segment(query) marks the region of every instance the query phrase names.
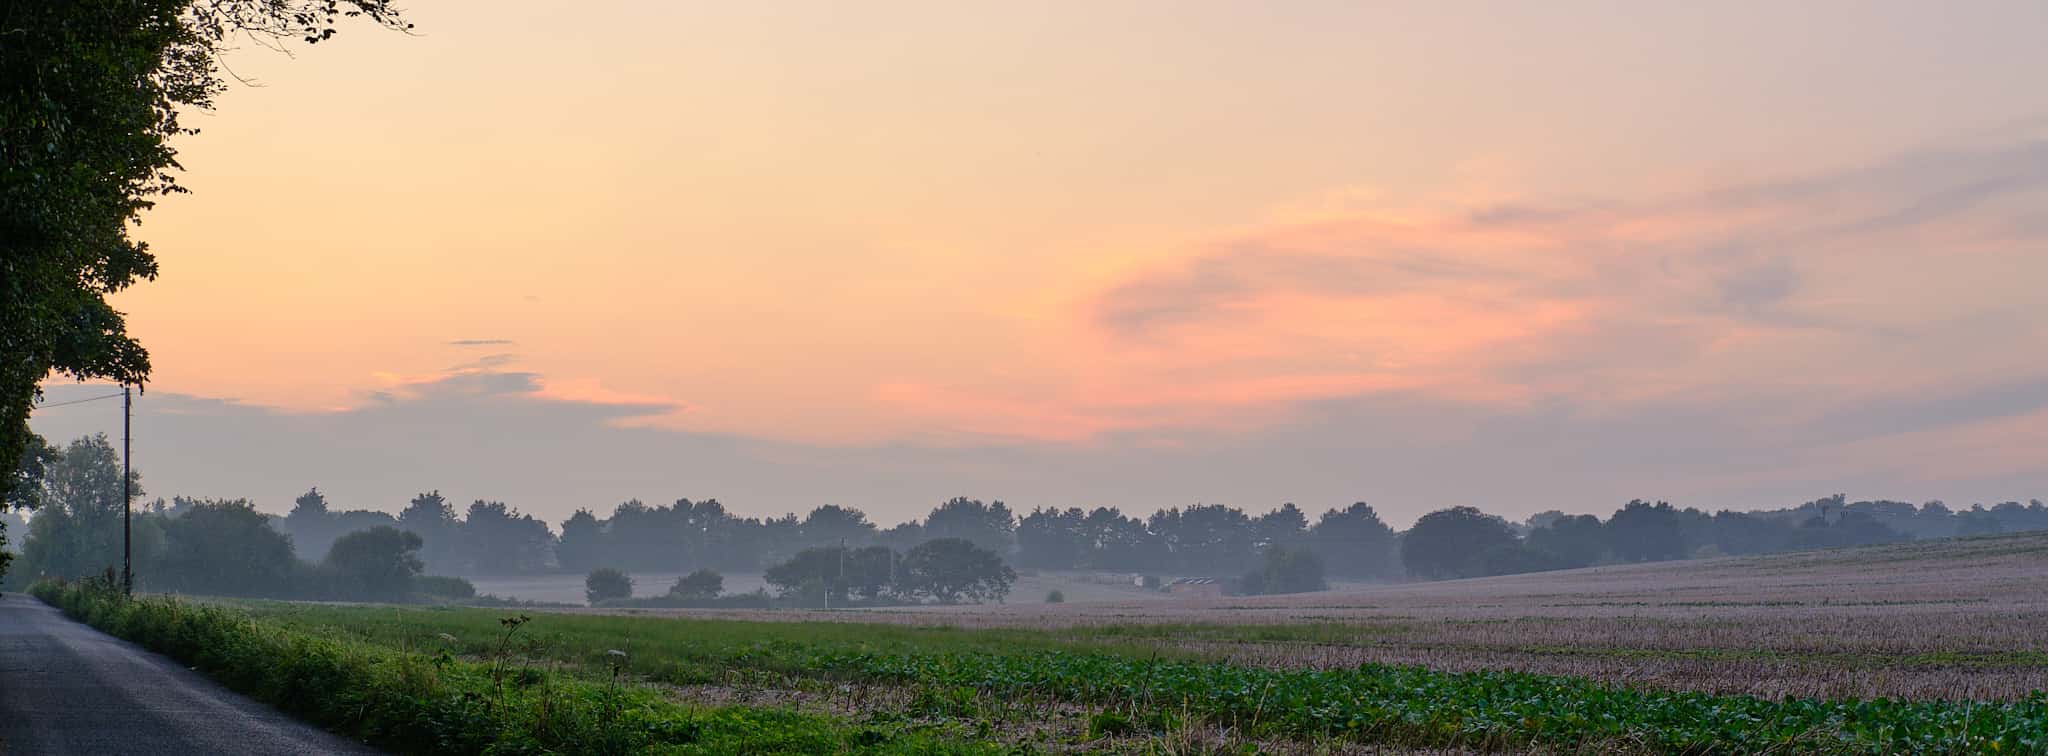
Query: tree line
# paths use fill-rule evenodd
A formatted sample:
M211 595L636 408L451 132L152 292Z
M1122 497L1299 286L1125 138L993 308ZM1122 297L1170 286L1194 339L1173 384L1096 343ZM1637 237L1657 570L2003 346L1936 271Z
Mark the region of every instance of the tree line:
M396 513L337 509L312 488L283 517L264 515L244 500L159 499L140 508L135 527L136 565L157 590L273 595L397 590L422 575L584 574L604 567L623 571L761 573L787 595L812 590L839 600L1000 598L1008 585L961 588L915 579L911 558L931 543L957 541L999 561L1003 569L1076 570L1226 578L1241 592L1312 590L1329 577L1358 580L1441 579L1719 555L1739 555L2048 529L2048 506L2037 500L1953 509L1940 502L1850 501L1840 494L1777 510L1708 512L1662 502L1630 501L1606 517L1550 511L1517 523L1467 506L1429 512L1406 531L1395 531L1365 502L1326 511L1313 518L1291 502L1259 515L1222 504L1169 508L1138 518L1114 507L1013 510L1002 501L950 498L921 518L882 528L857 509L828 505L775 517L741 517L714 499L654 505L631 499L604 515L581 509L555 527L502 502L478 500L461 509L436 490L417 495ZM104 437L88 437L60 449L35 438L7 501L10 509L33 510L17 573L77 576L119 564L120 476L118 458Z
M278 518L258 511L247 499L196 499L176 496L167 502L160 498L135 510L130 523L131 552L138 589L213 595L383 601L467 598L475 593L465 580L426 576L420 554L424 540L415 533L377 524L335 537L314 561L300 560L291 537L274 526ZM20 484L8 490L7 509L32 511L18 561L4 572L13 587L44 577L72 579L116 573L122 562L123 503L120 461L105 435L95 435L58 448L35 436L28 447ZM131 488L140 493L140 474L131 474ZM6 553L0 568L18 557Z

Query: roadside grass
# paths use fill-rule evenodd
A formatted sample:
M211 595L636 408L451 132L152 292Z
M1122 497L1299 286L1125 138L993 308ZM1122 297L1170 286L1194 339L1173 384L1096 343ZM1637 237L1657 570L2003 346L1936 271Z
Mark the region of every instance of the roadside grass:
M449 652L352 641L255 620L236 608L196 605L169 598L126 599L109 584L40 582L30 589L33 594L85 623L188 664L235 690L328 729L395 752L431 754L646 753L704 754L789 753L975 754L1004 752L996 747L910 723L856 723L784 709L684 706L645 686L622 682L616 672L605 682L567 676L500 653L488 660L462 659ZM502 647L518 636L524 620L494 618Z
M1385 628L1368 625L1094 625L1051 630L1007 629L980 630L883 624L758 622L620 616L544 615L514 650L520 656L594 681L608 670L607 648L627 649L624 671L642 680L675 685L736 685L818 690L887 687L904 701L869 721L972 723L980 734L1079 708L1090 736L1165 735L1194 727L1223 728L1255 738L1430 748L1603 750L1666 753L1818 752L1823 753L2048 753L2048 694L2013 702L1781 699L1641 689L1566 677L1506 672L1445 673L1414 667L1367 664L1349 668L1285 670L1220 663L1205 655L1164 649L1162 641L1180 638L1319 643L1371 635ZM497 613L476 609L303 605L264 602L245 605L261 623L301 634L417 651L444 648L464 658L489 658L495 647Z

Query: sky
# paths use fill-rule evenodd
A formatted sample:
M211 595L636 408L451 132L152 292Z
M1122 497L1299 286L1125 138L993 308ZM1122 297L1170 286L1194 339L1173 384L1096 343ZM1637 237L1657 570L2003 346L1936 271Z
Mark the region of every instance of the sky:
M165 199L135 231L161 257L162 277L114 296L156 364L136 411L135 458L149 495L249 497L273 513L316 484L337 507L396 510L416 491L503 501L552 521L626 500L716 499L747 515L855 505L885 524L915 517L956 494L1032 507L1118 506L1130 513L1210 502L1263 511L1289 501L1313 512L1366 500L1398 527L1442 506L1471 505L1515 519L1544 510L1605 513L1638 496L1711 509L1780 507L1832 494L1968 504L2048 496L2048 86L2048 6L2035 2L1639 2L575 3L413 2L413 36L360 27L287 55L248 44L227 59L238 82L178 145L190 194ZM31 424L55 440L119 428L118 401L40 409ZM108 387L49 381L49 402L104 395Z

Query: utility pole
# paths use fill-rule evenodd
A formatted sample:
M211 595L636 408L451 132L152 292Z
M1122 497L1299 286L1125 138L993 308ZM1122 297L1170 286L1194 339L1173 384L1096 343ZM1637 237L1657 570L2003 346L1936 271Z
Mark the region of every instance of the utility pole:
M124 595L132 597L131 527L132 484L131 461L131 444L132 398L130 386L123 384L123 463L122 484L124 504L123 535L123 563L122 578Z

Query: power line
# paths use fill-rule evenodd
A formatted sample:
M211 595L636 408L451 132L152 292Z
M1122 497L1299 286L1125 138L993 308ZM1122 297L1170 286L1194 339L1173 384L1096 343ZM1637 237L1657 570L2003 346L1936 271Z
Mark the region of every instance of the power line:
M32 407L31 410L36 410L67 406L89 402L121 397L126 394L125 390L124 392L54 403L43 404Z

